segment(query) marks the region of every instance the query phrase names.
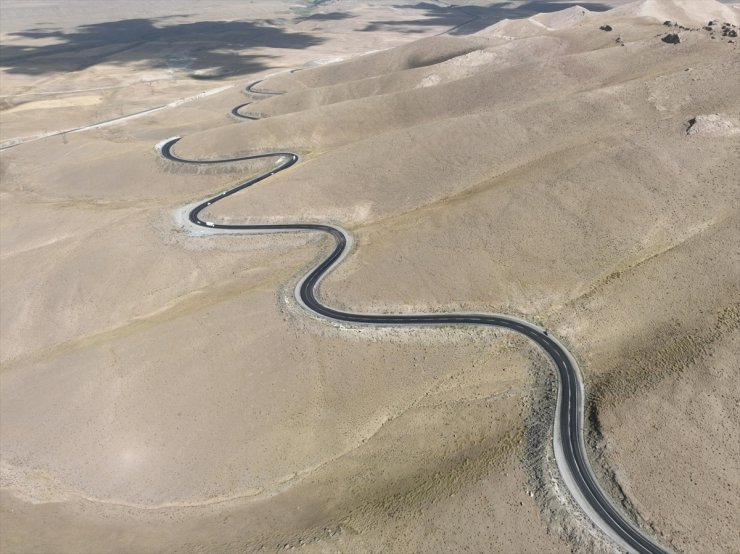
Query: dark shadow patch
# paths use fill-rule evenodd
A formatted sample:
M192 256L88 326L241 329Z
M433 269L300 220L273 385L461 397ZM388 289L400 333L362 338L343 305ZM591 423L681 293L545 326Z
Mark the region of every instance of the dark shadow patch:
M534 0L520 6L517 10L530 11L532 16L538 13L550 13L560 11L575 6L579 6L588 10L596 12L606 11L614 7L598 2L582 2L574 1L566 3L560 2L553 2L545 0Z
M214 78L224 75L245 75L269 68L264 61L273 57L268 55L243 55L238 51L254 47L282 49L301 49L322 43L324 39L303 32L290 32L258 22L236 21L211 21L157 26L164 18L150 19L132 19L81 26L69 32L56 29L32 29L11 34L11 36L43 40L54 39L56 44L32 45L4 45L0 53L0 65L10 73L34 75L81 70L103 63L117 65L132 64L138 67L180 70L188 73L195 78Z
M438 54L434 52L421 53L410 56L406 65L406 69L413 69L422 67L426 67L439 64L464 55L476 50L475 48L467 47L463 47L442 54Z
M352 17L352 15L346 12L331 12L329 13L319 13L304 17L298 19L299 22L308 21L335 21L347 19Z
M445 6L423 2L412 4L400 4L393 7L400 9L410 9L422 11L424 17L412 20L383 20L370 22L362 31L375 31L390 27L395 27L403 32L418 32L414 27L425 26L443 26L452 27L441 34L460 35L470 35L504 19L518 19L530 17L539 13L550 13L563 10L578 5L590 11L606 11L612 7L600 2L559 2L544 0L533 0L524 4L518 5L508 1L492 3L486 6L463 6L453 5Z

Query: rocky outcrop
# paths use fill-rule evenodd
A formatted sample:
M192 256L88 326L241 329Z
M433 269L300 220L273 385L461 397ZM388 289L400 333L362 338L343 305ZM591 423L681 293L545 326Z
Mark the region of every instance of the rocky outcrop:
M679 35L675 33L670 33L663 37L661 40L666 43L671 44L678 44L682 41Z
M740 134L740 126L737 121L723 116L719 114L711 114L707 115L699 115L688 121L687 135L691 136L699 134L713 136L728 136Z

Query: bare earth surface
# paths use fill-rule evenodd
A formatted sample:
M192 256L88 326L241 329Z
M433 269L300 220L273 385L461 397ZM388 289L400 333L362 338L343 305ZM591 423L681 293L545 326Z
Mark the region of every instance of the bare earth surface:
M2 4L0 204L0 551L10 552L236 552L300 548L306 552L586 552L611 550L573 508L555 473L549 434L554 384L545 357L515 334L470 328L392 329L339 326L307 315L292 298L295 284L330 246L316 235L196 236L185 226L185 206L269 168L272 160L215 168L178 166L159 160L154 144L179 134L178 155L204 159L281 149L300 152L302 163L216 205L206 219L227 222L334 222L352 230L356 249L322 285L322 300L333 306L365 312L492 311L516 314L548 327L576 354L587 384L591 459L603 484L642 527L679 552L737 552L740 505L740 334L740 158L740 125L738 8L709 0L653 0L565 5L525 2L462 5L334 2L153 2L101 3L4 0ZM238 121L227 115L233 106L252 100L261 121ZM261 86L286 94L246 97L244 84L271 75ZM151 113L76 133L70 130L160 107ZM670 32L680 35L679 45L661 41Z

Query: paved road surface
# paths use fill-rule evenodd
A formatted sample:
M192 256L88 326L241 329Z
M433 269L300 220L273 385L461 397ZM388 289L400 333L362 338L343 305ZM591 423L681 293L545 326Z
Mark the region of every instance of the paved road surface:
M324 305L317 299L316 290L322 278L339 263L348 252L351 245L351 236L339 226L315 224L253 225L226 225L202 220L199 215L204 209L216 202L254 185L281 171L288 169L299 161L299 156L290 152L273 152L257 155L205 161L183 159L174 154L173 148L180 138L176 137L160 144L161 155L171 161L189 164L214 164L266 158L278 158L280 163L272 169L202 202L190 211L189 219L192 224L217 232L221 230L240 231L247 233L272 232L319 232L329 234L334 240L334 248L330 255L305 276L296 287L296 299L308 310L334 321L390 326L482 325L500 327L515 331L532 340L547 353L553 362L559 382L556 414L554 424L554 448L558 468L564 481L577 503L596 525L615 543L629 552L660 554L669 552L635 526L613 503L598 483L590 467L585 451L583 430L584 412L584 393L582 377L574 359L563 345L544 329L517 318L500 314L477 313L421 314L388 315L345 312ZM254 89L261 81L256 81L245 88L249 92L264 94L281 94L280 92ZM241 105L231 111L236 117L251 118L240 114Z

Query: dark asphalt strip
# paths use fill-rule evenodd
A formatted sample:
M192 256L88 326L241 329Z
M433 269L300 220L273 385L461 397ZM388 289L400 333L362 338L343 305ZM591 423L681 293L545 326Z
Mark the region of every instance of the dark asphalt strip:
M260 79L249 84L245 87L245 92L250 93L266 95L281 95L285 93L282 91L273 91L265 89L256 89L255 87L264 81L264 79Z
M559 420L554 422L559 432L566 468L558 466L567 484L566 471L576 490L571 490L574 497L594 523L612 538L618 537L622 547L641 554L665 554L669 552L644 534L619 511L603 491L590 468L586 455L583 433L583 402L580 375L570 356L561 344L544 331L521 320L490 314L365 314L340 311L322 304L316 296L316 290L321 279L335 266L347 249L347 238L343 231L331 225L311 224L228 225L204 221L198 216L202 211L216 202L254 185L275 174L296 164L300 158L292 152L276 152L214 160L189 160L178 157L171 151L180 138L174 138L161 145L161 155L170 161L188 164L218 164L268 158L282 159L281 163L271 170L241 183L195 206L189 213L189 221L198 226L212 229L275 232L289 232L302 231L327 233L335 239L334 251L300 281L297 294L306 308L321 316L337 321L365 324L397 326L462 325L482 325L506 328L517 332L532 340L546 352L555 364L558 376ZM247 86L247 91L265 94L278 94L282 93L252 89L261 80ZM239 113L240 105L231 111L237 117L248 118Z
M232 116L243 119L253 120L257 120L261 118L259 115L253 114L249 114L241 113L241 109L251 104L251 102L247 102L238 105L233 108L230 112Z

